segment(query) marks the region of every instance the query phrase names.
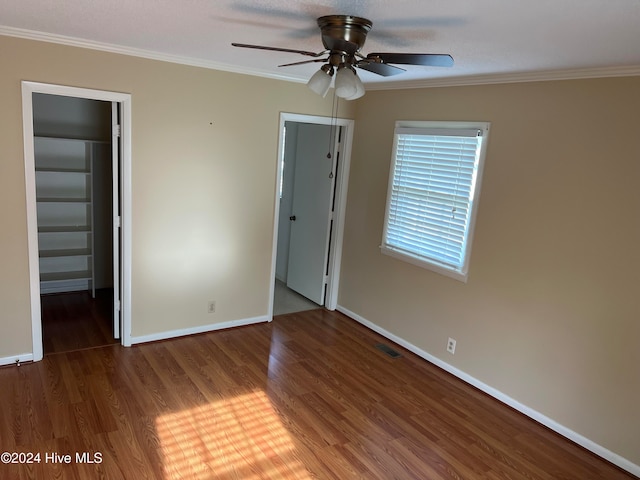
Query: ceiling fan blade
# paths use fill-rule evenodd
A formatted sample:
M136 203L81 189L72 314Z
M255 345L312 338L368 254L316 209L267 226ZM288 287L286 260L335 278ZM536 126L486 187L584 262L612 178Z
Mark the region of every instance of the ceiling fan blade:
M285 67L299 65L316 62L324 62L328 60L328 58L317 58L319 59L315 59L297 62L285 64L278 65L278 67Z
M324 51L317 53L306 51L276 47L263 46L247 44L235 43L230 44L235 47L247 48L264 50L284 52L291 53L296 53L308 56L315 57L320 57L328 52Z
M401 53L369 53L366 58L369 59L379 59L385 63L429 66L452 67L454 63L453 58L447 54L423 54Z
M383 63L369 62L365 61L361 61L355 64L356 67L372 72L385 77L392 76L405 72L404 69Z

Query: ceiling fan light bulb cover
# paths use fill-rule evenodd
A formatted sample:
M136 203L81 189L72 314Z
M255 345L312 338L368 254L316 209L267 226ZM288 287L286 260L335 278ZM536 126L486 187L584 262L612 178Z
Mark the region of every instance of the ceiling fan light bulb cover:
M310 78L307 84L308 87L317 94L323 97L325 97L330 87L332 77L331 74L323 69L320 69Z
M355 74L356 80L356 93L353 95L347 98L344 99L349 100L353 100L357 99L361 97L365 94L365 88L362 82L359 77Z
M354 71L346 67L344 67L339 69L336 75L335 85L337 97L348 98L356 94L357 90L357 84L358 78Z

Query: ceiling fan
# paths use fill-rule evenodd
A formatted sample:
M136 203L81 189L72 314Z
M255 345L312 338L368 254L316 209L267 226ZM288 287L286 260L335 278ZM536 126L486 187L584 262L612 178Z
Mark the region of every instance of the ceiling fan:
M453 66L453 58L447 54L385 53L370 53L366 56L360 52L373 25L371 21L361 17L346 15L329 15L320 17L317 20L325 50L318 53L294 49L235 43L231 44L236 47L295 53L307 56L314 59L280 65L282 67L318 62L325 63L310 79L307 84L311 90L324 97L330 88L332 78L335 72L335 81L336 95L351 101L364 95L364 87L356 72L355 67L383 76L391 76L403 73L405 70L395 64L448 67Z

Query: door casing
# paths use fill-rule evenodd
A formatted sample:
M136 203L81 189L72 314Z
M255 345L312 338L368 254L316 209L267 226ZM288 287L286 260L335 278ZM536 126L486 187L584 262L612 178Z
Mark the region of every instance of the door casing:
M307 123L342 127L342 140L340 160L336 174L335 197L335 206L333 214L333 229L329 247L330 251L325 308L335 310L337 306L339 283L339 277L342 253L342 244L344 233L344 223L351 152L353 139L354 121L349 119L307 115L281 112L280 116L278 153L277 162L277 177L275 193L272 265L271 270L269 296L269 318L273 318L273 303L275 284L280 198L279 194L282 180L282 160L284 153L284 140L285 122Z
M36 193L33 118L33 108L32 99L34 93L39 93L82 98L119 103L121 115L121 150L122 156L120 163L121 213L121 268L120 272L121 292L120 304L121 326L121 345L131 346L131 188L131 95L129 94L34 82L22 81L23 132L28 242L31 318L32 325L33 361L40 361L43 357L39 269Z

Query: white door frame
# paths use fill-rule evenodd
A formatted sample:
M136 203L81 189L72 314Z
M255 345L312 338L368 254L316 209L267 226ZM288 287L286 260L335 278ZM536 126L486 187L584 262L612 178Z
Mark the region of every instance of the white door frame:
M275 192L274 224L273 235L273 246L269 296L269 318L273 319L274 298L278 234L280 199L279 193L282 179L282 160L284 153L284 132L285 122L308 123L343 127L342 145L335 186L335 208L333 216L333 229L330 242L330 252L326 298L325 307L330 310L335 310L337 305L339 286L339 279L344 231L344 224L352 144L353 140L354 120L280 112L279 137L277 164L277 176Z
M118 102L111 102L111 154L112 176L112 195L111 199L112 223L111 233L112 241L113 290L113 310L114 314L113 323L113 331L114 339L120 339L122 328L120 289L121 277L120 273L121 267L120 247L121 239L121 223L120 208L121 198L119 185L121 184L122 172L120 167L122 155L120 116L119 112L120 110Z
M132 209L131 200L131 95L129 94L33 82L22 81L23 136L24 148L28 244L33 352L33 361L40 361L43 357L39 271L35 169L33 118L33 108L32 99L34 93L39 93L82 98L112 102L118 102L121 106L121 126L122 158L120 163L122 196L121 211L122 241L122 269L121 274L122 288L121 309L122 321L121 344L125 346L131 346L131 213Z

